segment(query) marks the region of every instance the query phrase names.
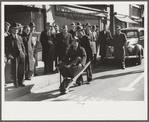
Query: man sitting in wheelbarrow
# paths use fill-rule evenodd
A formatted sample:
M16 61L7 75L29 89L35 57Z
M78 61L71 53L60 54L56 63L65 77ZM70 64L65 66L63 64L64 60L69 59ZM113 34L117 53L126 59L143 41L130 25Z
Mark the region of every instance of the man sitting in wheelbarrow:
M66 78L68 77L73 78L81 71L79 70L82 70L86 63L86 59L87 57L85 49L79 45L79 39L77 37L73 37L75 38L73 39L72 44L66 53L66 58L65 56L62 60L62 62L60 62L58 66L63 77ZM80 76L77 80L76 82L79 86L80 85L83 83L83 79L81 74Z

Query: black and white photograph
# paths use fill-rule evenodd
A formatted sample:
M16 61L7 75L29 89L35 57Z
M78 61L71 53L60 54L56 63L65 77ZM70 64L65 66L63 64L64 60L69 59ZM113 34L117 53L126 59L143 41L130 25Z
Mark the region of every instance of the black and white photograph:
M128 2L124 1L119 2L114 1L102 2L104 1L67 2L36 2L31 1L29 2L1 2L1 55L1 67L2 75L1 82L2 120L88 120L147 120L148 89L147 72L148 65L147 58L148 54L147 50L148 44L148 1L132 1Z

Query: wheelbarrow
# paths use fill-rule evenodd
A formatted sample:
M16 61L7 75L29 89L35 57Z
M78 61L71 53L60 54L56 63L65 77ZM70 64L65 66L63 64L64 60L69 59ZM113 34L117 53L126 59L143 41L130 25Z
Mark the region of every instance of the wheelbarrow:
M68 92L69 92L69 88L74 84L79 77L79 76L83 74L83 73L90 64L91 62L90 60L84 67L77 65L79 66L67 67L68 66L59 67L57 66L58 71L59 69L60 77L60 85L59 89L62 94L64 94ZM63 76L63 80L62 82L62 78Z

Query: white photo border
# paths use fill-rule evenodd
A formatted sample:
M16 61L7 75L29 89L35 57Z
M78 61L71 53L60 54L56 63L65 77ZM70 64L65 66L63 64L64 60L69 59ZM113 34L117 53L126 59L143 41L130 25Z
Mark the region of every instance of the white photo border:
M148 6L147 2L143 1L130 1L129 4L134 4L138 3L140 4L144 4L144 13L145 17L144 21L145 33L145 50L144 48L145 55L144 62L145 66L144 91L145 100L141 102L131 102L133 101L120 102L114 101L116 102L105 102L101 101L97 102L82 102L86 104L82 105L81 104L79 105L75 103L77 102L8 102L4 101L4 82L1 82L1 86L2 106L2 120L147 120L148 115L147 111L148 103L148 77L147 79L148 73L147 74L148 68L148 61L147 63L148 55L148 34ZM64 4L78 4L78 2L43 2L45 1L39 2L23 2L23 4L20 0L20 2L1 2L2 11L1 12L1 44L1 54L2 58L1 63L2 80L0 81L4 81L4 67L3 69L4 63L4 35L3 37L4 31L4 20L5 16L4 11L4 6L7 5L13 5L40 4L49 4L54 5L59 4L63 5ZM96 0L96 4L106 4L129 3L125 1L115 2L114 1L98 2ZM90 1L85 1L87 2L79 2L80 6L82 4L90 4L88 5L95 4L95 3Z

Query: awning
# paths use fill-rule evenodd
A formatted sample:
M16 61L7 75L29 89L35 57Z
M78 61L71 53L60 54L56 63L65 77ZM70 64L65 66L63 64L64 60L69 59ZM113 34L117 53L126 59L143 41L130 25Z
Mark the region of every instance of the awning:
M89 9L86 9L87 7L82 7L82 6L80 6L78 7L78 5L75 5L75 6L74 5L71 5L71 6L70 5L62 5L63 7L71 11L77 12L77 13L88 14L88 15L100 16L100 17L107 17L108 16L108 13L104 11L101 10L95 11L94 9L92 10L92 8ZM78 8L75 8L77 6ZM69 6L70 6L70 7ZM80 7L80 8L79 8Z
M119 16L115 15L115 17L119 20L123 22L131 23L138 24L138 23L134 21L127 16Z

